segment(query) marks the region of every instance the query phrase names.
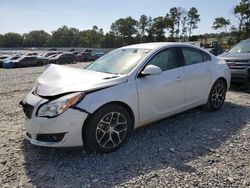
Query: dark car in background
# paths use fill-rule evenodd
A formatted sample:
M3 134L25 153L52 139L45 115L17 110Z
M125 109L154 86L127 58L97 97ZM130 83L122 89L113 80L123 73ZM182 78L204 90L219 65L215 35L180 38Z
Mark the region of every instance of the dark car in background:
M94 61L98 58L91 52L83 52L79 53L76 57L78 62L85 62Z
M8 60L4 61L3 66L5 68L18 68L22 67L39 66L46 65L48 63L48 59L44 57L40 56L24 56L26 55L19 57L18 59L14 58L12 58Z
M43 53L39 56L48 57L49 57L53 55L57 55L63 53L63 52L58 51L54 51L52 52L51 51Z
M76 57L73 53L68 53L67 52L54 56L50 57L49 59L49 63L58 64L66 64L75 63L77 62Z
M1 57L0 55L0 68L4 67L3 66L3 62L11 56L6 55L2 55Z
M246 83L250 81L250 39L248 39L241 42L236 45L230 50L229 51L222 54L219 57L226 61L228 65L231 70L231 82L236 83Z
M223 53L225 51L221 48L205 48L205 50L209 51L211 53L216 56L217 56Z

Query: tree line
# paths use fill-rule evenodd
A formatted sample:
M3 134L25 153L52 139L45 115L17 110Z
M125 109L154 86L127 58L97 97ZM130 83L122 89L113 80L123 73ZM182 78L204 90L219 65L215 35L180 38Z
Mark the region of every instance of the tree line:
M215 18L212 28L215 30L219 30L222 32L218 34L207 34L196 36L192 35L194 30L197 29L200 21L200 15L197 8L193 7L188 10L182 7L172 7L166 14L166 15L153 18L151 16L143 15L137 20L131 17L121 18L115 21L111 24L110 31L106 33L104 33L103 29L95 26L91 29L81 31L76 28L70 28L66 26L63 26L52 32L51 34L41 30L32 31L21 35L17 33L10 32L0 36L0 47L78 47L99 48L97 47L106 48L114 48L135 43L148 42L159 42L168 41L172 42L177 41L192 41L206 38L211 36L222 37L226 37L230 44L249 37L250 19L250 12L248 0L241 0L239 4L234 7L233 13L239 22L238 26L232 26L230 20L222 17Z

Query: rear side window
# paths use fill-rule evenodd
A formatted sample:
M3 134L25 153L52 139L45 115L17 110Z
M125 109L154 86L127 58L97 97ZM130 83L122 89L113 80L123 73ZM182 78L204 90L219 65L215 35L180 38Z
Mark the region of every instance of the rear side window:
M211 61L211 56L206 53L200 50L192 48L184 47L186 48L182 48L181 47L184 58L186 66L187 65L191 65L204 62Z
M147 65L154 65L159 67L163 71L169 70L172 69L179 67L178 61L178 57L177 52L175 48L171 48L162 51L157 54L149 61Z
M211 59L210 55L209 55L206 53L202 51L201 52L203 57L203 61L206 62L207 61L211 61Z
M187 65L191 65L203 62L203 57L201 51L193 48L182 48L182 52L184 57L185 63Z

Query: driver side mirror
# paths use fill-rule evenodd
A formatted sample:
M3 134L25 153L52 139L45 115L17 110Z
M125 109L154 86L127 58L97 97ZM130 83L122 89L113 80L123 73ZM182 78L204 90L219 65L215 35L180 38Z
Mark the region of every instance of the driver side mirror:
M152 65L147 65L144 70L140 73L142 76L157 75L161 74L162 72L162 71L158 66Z

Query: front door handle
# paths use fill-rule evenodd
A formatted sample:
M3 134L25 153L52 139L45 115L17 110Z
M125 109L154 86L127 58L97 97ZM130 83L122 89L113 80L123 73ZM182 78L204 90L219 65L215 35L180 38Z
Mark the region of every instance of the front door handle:
M174 80L179 81L183 80L183 77L179 76Z

